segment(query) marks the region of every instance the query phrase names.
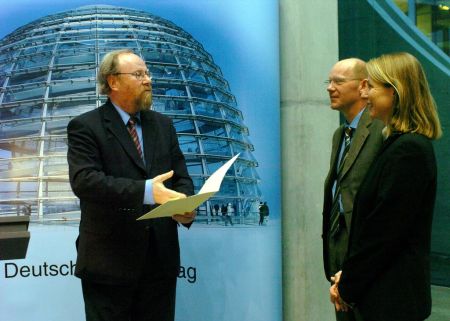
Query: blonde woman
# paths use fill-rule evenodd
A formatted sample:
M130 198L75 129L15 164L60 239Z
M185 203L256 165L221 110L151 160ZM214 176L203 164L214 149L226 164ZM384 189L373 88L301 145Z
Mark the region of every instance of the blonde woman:
M437 177L436 162L431 140L439 138L442 134L441 128L436 109L423 69L417 59L408 53L397 53L383 55L368 62L369 104L371 117L382 120L385 125L384 131L385 141L359 189L354 205L349 244L349 251L341 271L335 275L335 283L330 289L331 300L338 310L354 309L357 321L417 321L426 319L431 312L430 274L429 263L430 244L433 210L435 201Z

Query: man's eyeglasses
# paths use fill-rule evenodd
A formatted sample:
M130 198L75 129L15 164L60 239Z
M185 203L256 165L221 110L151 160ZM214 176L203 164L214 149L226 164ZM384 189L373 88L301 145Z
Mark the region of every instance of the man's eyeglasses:
M119 73L114 73L114 75L118 75L127 74L134 76L137 80L144 80L145 76L149 77L151 81L152 78L151 73L147 70L145 71L139 71L127 73L117 72Z
M329 79L324 81L324 85L325 83L328 87L328 85L333 84L338 86L342 85L347 82L354 80L363 80L359 78L338 78L336 79Z

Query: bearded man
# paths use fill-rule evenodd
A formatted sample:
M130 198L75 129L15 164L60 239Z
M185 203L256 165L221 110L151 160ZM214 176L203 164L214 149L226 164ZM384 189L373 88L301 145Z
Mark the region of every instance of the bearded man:
M87 321L151 321L173 321L175 312L175 291L180 262L178 235L178 222L189 228L196 213L181 213L168 218L136 221L137 218L159 204L193 194L193 184L187 170L184 157L180 149L175 129L170 118L150 110L152 99L151 75L144 61L130 50L118 50L106 54L99 68L98 75L99 92L108 96L107 102L98 108L76 117L70 121L67 128L68 138L68 158L70 182L73 191L80 200L81 216L77 246L77 259L75 275L81 279Z

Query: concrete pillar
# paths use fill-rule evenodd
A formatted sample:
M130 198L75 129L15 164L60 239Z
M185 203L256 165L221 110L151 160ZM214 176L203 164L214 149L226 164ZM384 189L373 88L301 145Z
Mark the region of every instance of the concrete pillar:
M338 34L337 1L333 0L316 1L308 0L280 0L280 43L281 77L282 206L283 250L283 309L284 321L323 321L334 320L333 306L329 303L328 290L329 286L324 276L322 258L321 224L322 218L323 182L329 167L332 134L339 123L339 116L337 112L330 110L325 83L331 66L338 60Z

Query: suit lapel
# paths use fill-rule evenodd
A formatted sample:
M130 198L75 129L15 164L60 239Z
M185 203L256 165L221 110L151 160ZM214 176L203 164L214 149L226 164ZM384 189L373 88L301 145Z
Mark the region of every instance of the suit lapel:
M122 119L113 106L109 100L104 106L104 121L106 130L110 131L116 138L120 143L125 151L130 157L135 165L140 168L145 172L144 164L131 137L124 124Z
M144 155L146 162L147 172L150 173L151 167L153 162L154 152L156 147L155 143L157 140L156 134L157 134L155 121L153 116L151 112L141 112L141 121L143 138L144 146Z
M367 108L363 113L359 122L351 143L349 151L343 167L341 175L341 179L344 177L355 161L362 148L370 133L368 127L371 125L372 121L370 117Z
M336 169L339 153L341 146L342 136L344 132L344 127L345 126L341 125L338 132L333 138L332 146L331 161L331 165L332 171L336 172Z
M342 138L344 126L342 124L337 130L333 136L332 146L330 160L330 169L326 178L325 183L325 192L331 194L332 185L336 177L336 171L337 161L339 153L340 147L340 143ZM331 195L329 201L331 202Z

